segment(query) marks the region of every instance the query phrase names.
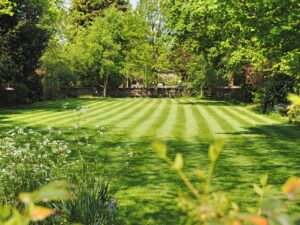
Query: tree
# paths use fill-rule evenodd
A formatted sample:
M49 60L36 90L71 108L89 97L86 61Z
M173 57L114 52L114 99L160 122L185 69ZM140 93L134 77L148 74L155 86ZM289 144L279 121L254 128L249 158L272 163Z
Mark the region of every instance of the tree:
M167 23L173 37L174 46L183 46L187 43L195 43L191 49L191 53L202 54L206 62L210 63L218 73L228 78L240 74L244 74L243 67L251 67L253 72L259 74L265 79L282 74L296 78L298 82L295 82L295 88L299 87L299 76L300 73L298 63L300 59L300 46L298 41L300 37L299 28L299 16L300 10L298 1L258 0L246 0L242 1L228 0L166 0L163 4L167 10L166 12Z
M76 85L77 79L70 62L70 58L68 54L67 44L61 40L60 40L58 36L54 35L50 40L46 49L43 55L40 60L41 61L42 79L44 99L54 99L58 97L62 90L70 87L74 87Z
M80 26L80 27L89 25L97 17L103 14L104 10L112 6L114 6L118 9L122 11L126 11L128 7L128 1L126 0L72 0L71 12L72 22L75 26L75 27Z
M112 76L118 74L120 70L121 53L120 32L122 29L122 13L117 11L116 9L109 9L104 13L103 17L96 18L92 24L78 34L74 43L70 50L73 57L73 65L76 67L78 72L84 75L88 75L87 79L91 82L98 84L98 86L103 88L103 96L106 97L109 80Z
M124 28L122 32L123 41L122 46L122 51L123 57L121 74L125 77L126 81L126 87L130 86L129 85L129 80L141 78L145 78L150 73L152 68L151 61L150 47L148 39L150 32L147 22L137 13L132 11L127 11L124 17Z
M30 91L27 97L32 98L38 98L41 93L41 89L39 83L39 78L35 75L35 71L38 67L40 57L47 44L53 30L51 25L54 21L56 16L55 11L59 5L59 1L53 0L30 0L26 1L18 0L11 0L10 2L13 7L12 9L13 15L4 14L0 15L0 82L3 84L14 84L18 83L26 86Z
M149 84L153 82L158 83L158 74L170 70L169 55L170 40L168 38L167 31L165 27L165 12L162 6L162 0L140 0L137 6L137 12L139 16L148 24L149 34L147 37L148 46L147 50L151 57L150 59L151 69L151 75L148 79Z

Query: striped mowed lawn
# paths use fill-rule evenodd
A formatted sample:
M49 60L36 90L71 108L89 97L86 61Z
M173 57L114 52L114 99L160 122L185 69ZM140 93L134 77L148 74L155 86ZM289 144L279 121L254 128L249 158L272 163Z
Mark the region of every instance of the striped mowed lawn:
M101 99L71 99L40 103L31 106L0 110L0 124L2 131L18 126L28 126L38 130L43 130L50 126L64 130L66 139L72 138L71 132L73 128L75 119L74 108L79 105L87 108L87 113L81 119L82 130L91 136L91 147L84 150L85 156L91 163L97 165L94 169L110 179L117 190L117 195L124 224L178 224L183 218L176 208L175 198L180 191L187 191L178 177L156 155L151 146L154 141L164 141L168 146L169 154L173 157L177 151L183 153L185 161L184 168L192 180L196 181L193 171L208 168L207 150L210 143L217 138L227 139L227 143L223 151L215 174L214 187L218 190L230 192L235 200L247 206L255 203L255 195L252 189L252 183L258 182L261 175L268 173L270 178L270 183L278 187L291 175L299 175L300 159L300 128L252 111L243 106L235 105L226 102L203 100L192 98L166 99L151 99L147 98L139 99ZM97 133L100 127L105 128L104 135ZM68 109L62 109L66 102L70 103Z

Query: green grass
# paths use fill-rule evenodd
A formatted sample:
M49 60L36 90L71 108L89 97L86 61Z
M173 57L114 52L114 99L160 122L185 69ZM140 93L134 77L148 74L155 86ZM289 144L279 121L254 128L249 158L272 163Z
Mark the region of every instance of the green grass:
M118 189L117 196L125 224L178 224L182 219L181 215L176 208L175 198L180 191L187 191L179 179L152 150L151 145L154 141L159 140L166 142L169 147L169 152L173 157L177 151L183 153L185 160L185 169L192 179L197 180L192 172L198 168L206 168L208 164L207 153L208 146L216 138L227 138L227 143L218 165L214 182L216 190L221 190L230 192L235 200L247 206L255 203L255 196L252 190L252 183L257 183L261 175L268 173L270 177L270 183L278 187L291 175L300 175L300 128L270 117L257 114L244 107L230 104L226 102L202 100L191 98L180 99L72 99L33 104L32 106L0 110L0 126L3 131L18 126L28 126L43 130L50 125L68 131L72 129L74 118L73 109L63 110L62 107L65 102L69 102L72 109L79 105L88 107L87 117L83 120L84 130L89 133L94 133L97 126L104 126L106 130L104 136L97 136L92 139L92 147L84 152L85 157L93 163L101 163L101 173L113 180L113 185ZM129 155L132 151L133 157Z

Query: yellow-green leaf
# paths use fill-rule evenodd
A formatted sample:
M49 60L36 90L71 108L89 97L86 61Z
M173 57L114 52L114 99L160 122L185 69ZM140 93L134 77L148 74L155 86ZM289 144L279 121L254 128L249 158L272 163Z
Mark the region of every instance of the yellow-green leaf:
M224 146L225 142L225 141L221 139L217 139L219 140L216 140L214 144L210 146L209 151L209 159L213 162L217 161L218 158L220 153Z
M263 189L258 186L259 185L253 184L253 187L256 193L261 196L263 195Z
M260 182L262 186L266 186L268 182L268 175L267 174L265 175L260 178Z
M69 182L65 181L55 181L41 188L37 191L32 194L33 203L34 202L44 202L62 200L67 200L71 198L72 197L70 191L70 190L72 187L72 186Z
M300 105L300 96L298 96L294 94L289 94L288 96L288 100L292 102L297 105Z
M167 149L166 145L160 142L155 142L153 145L154 150L157 152L158 156L160 156L162 158L166 158L167 156Z
M183 166L183 159L182 154L179 153L177 154L176 155L173 167L175 170L182 170Z
M204 171L198 170L197 172L196 170L196 175L200 180L201 181L205 180L206 178L206 173Z

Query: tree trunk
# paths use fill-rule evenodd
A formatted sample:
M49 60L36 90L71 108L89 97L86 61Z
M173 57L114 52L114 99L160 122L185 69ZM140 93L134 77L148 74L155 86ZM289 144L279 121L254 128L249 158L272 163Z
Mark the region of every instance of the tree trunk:
M108 77L106 74L104 77L103 93L103 97L107 97L107 91L108 81Z

